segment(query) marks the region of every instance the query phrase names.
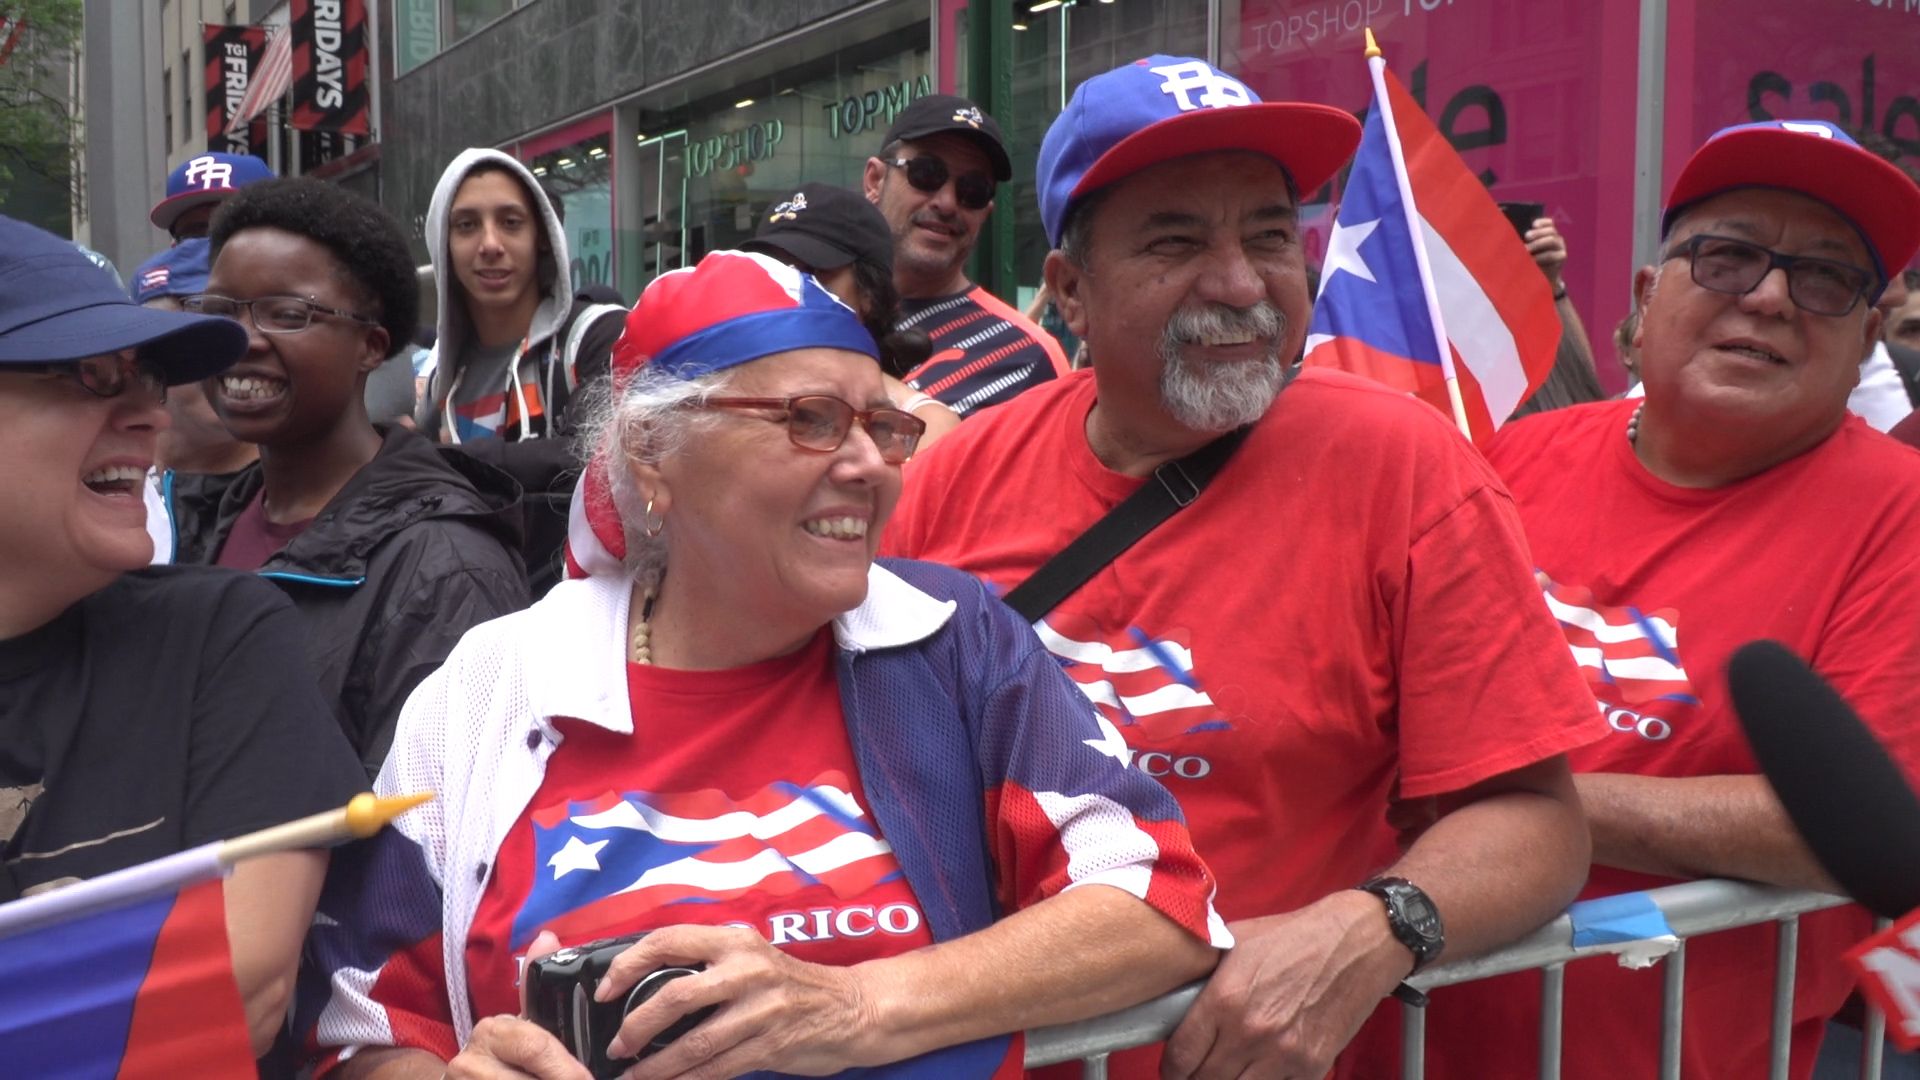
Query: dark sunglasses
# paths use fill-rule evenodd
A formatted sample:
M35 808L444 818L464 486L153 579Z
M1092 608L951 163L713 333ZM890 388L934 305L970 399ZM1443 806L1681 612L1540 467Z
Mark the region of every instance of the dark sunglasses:
M946 185L949 179L953 178L956 203L970 210L985 209L994 199L995 183L990 177L977 173L967 173L954 176L945 161L937 156L922 155L917 157L887 159L885 164L904 170L909 183L918 190L928 193L937 193Z
M1755 289L1776 266L1786 270L1789 296L1795 305L1815 315L1840 316L1849 313L1875 282L1872 272L1848 263L1812 257L1786 255L1747 241L1701 233L1668 251L1666 259L1689 258L1692 281L1705 289L1731 295L1744 295Z
M118 355L101 355L76 361L4 365L0 371L40 374L72 380L97 397L110 399L120 396L132 382L140 382L163 404L167 398L167 383L162 372L147 362L137 359L130 360Z
M784 398L716 397L688 403L687 407L701 409L734 409L778 411L784 415L778 419L765 417L773 422L785 422L791 442L802 449L832 453L841 447L857 419L879 450L884 462L894 465L904 464L913 454L926 428L925 422L905 411L889 407L861 410L834 396L814 394Z

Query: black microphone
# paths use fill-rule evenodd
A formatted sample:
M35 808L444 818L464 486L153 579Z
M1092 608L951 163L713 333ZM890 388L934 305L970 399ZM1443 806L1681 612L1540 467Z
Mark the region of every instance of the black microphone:
M1840 694L1787 647L1769 639L1744 644L1729 661L1727 675L1735 708L1758 763L1818 861L1851 897L1877 915L1897 920L1920 906L1920 800L1897 766Z

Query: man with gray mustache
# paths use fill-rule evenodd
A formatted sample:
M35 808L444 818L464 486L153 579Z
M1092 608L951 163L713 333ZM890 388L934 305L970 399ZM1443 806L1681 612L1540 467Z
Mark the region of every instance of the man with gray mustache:
M1226 431L1252 423L1265 413L1285 379L1277 347L1288 325L1284 313L1265 300L1245 310L1222 304L1175 312L1162 334L1158 353L1164 365L1160 391L1169 413L1195 431ZM1271 343L1265 354L1249 364L1209 365L1205 360L1189 359L1183 346L1202 345L1213 340L1247 340Z
M1539 600L1512 502L1490 469L1436 410L1375 384L1321 368L1286 377L1303 340L1310 306L1296 210L1300 190L1318 190L1351 156L1361 131L1350 115L1322 105L1264 104L1244 85L1197 59L1154 56L1087 81L1046 135L1039 161L1040 210L1051 241L1045 279L1068 325L1086 341L1093 363L966 424L913 465L882 551L949 562L1011 589L1136 490L1154 483L1193 497L1178 462L1231 431L1247 433L1210 485L1039 619L1035 630L1100 711L1113 755L1170 787L1220 885L1215 901L1239 942L1168 1043L1114 1057L1114 1076L1320 1078L1374 1007L1420 965L1489 950L1542 924L1574 896L1587 867L1588 835L1562 754L1604 734L1562 638ZM1385 822L1408 827L1396 851Z

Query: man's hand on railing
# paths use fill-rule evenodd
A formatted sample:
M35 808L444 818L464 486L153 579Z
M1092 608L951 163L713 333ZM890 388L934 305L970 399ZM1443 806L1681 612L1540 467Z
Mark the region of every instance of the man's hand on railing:
M1236 940L1189 1013L1167 1041L1162 1068L1162 1077L1201 1080L1247 1076L1315 1080L1324 1075L1373 1009L1412 968L1411 952L1391 936L1380 900L1364 892L1348 889L1294 912L1230 924Z

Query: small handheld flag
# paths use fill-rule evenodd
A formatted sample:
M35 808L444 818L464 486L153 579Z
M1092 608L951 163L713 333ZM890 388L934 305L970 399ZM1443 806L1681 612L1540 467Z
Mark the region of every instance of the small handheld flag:
M1345 369L1405 390L1446 411L1469 438L1485 439L1539 387L1551 369L1561 330L1549 285L1486 190L1389 71L1369 29L1367 57L1376 93L1342 198L1322 269L1321 288L1309 332L1305 363Z
M432 797L424 795L379 799L363 793L345 807L227 841L213 843L0 906L0 1038L7 1075L140 1078L256 1076L256 1067L227 939L221 878L241 859L275 852L322 847L372 835L399 813Z

